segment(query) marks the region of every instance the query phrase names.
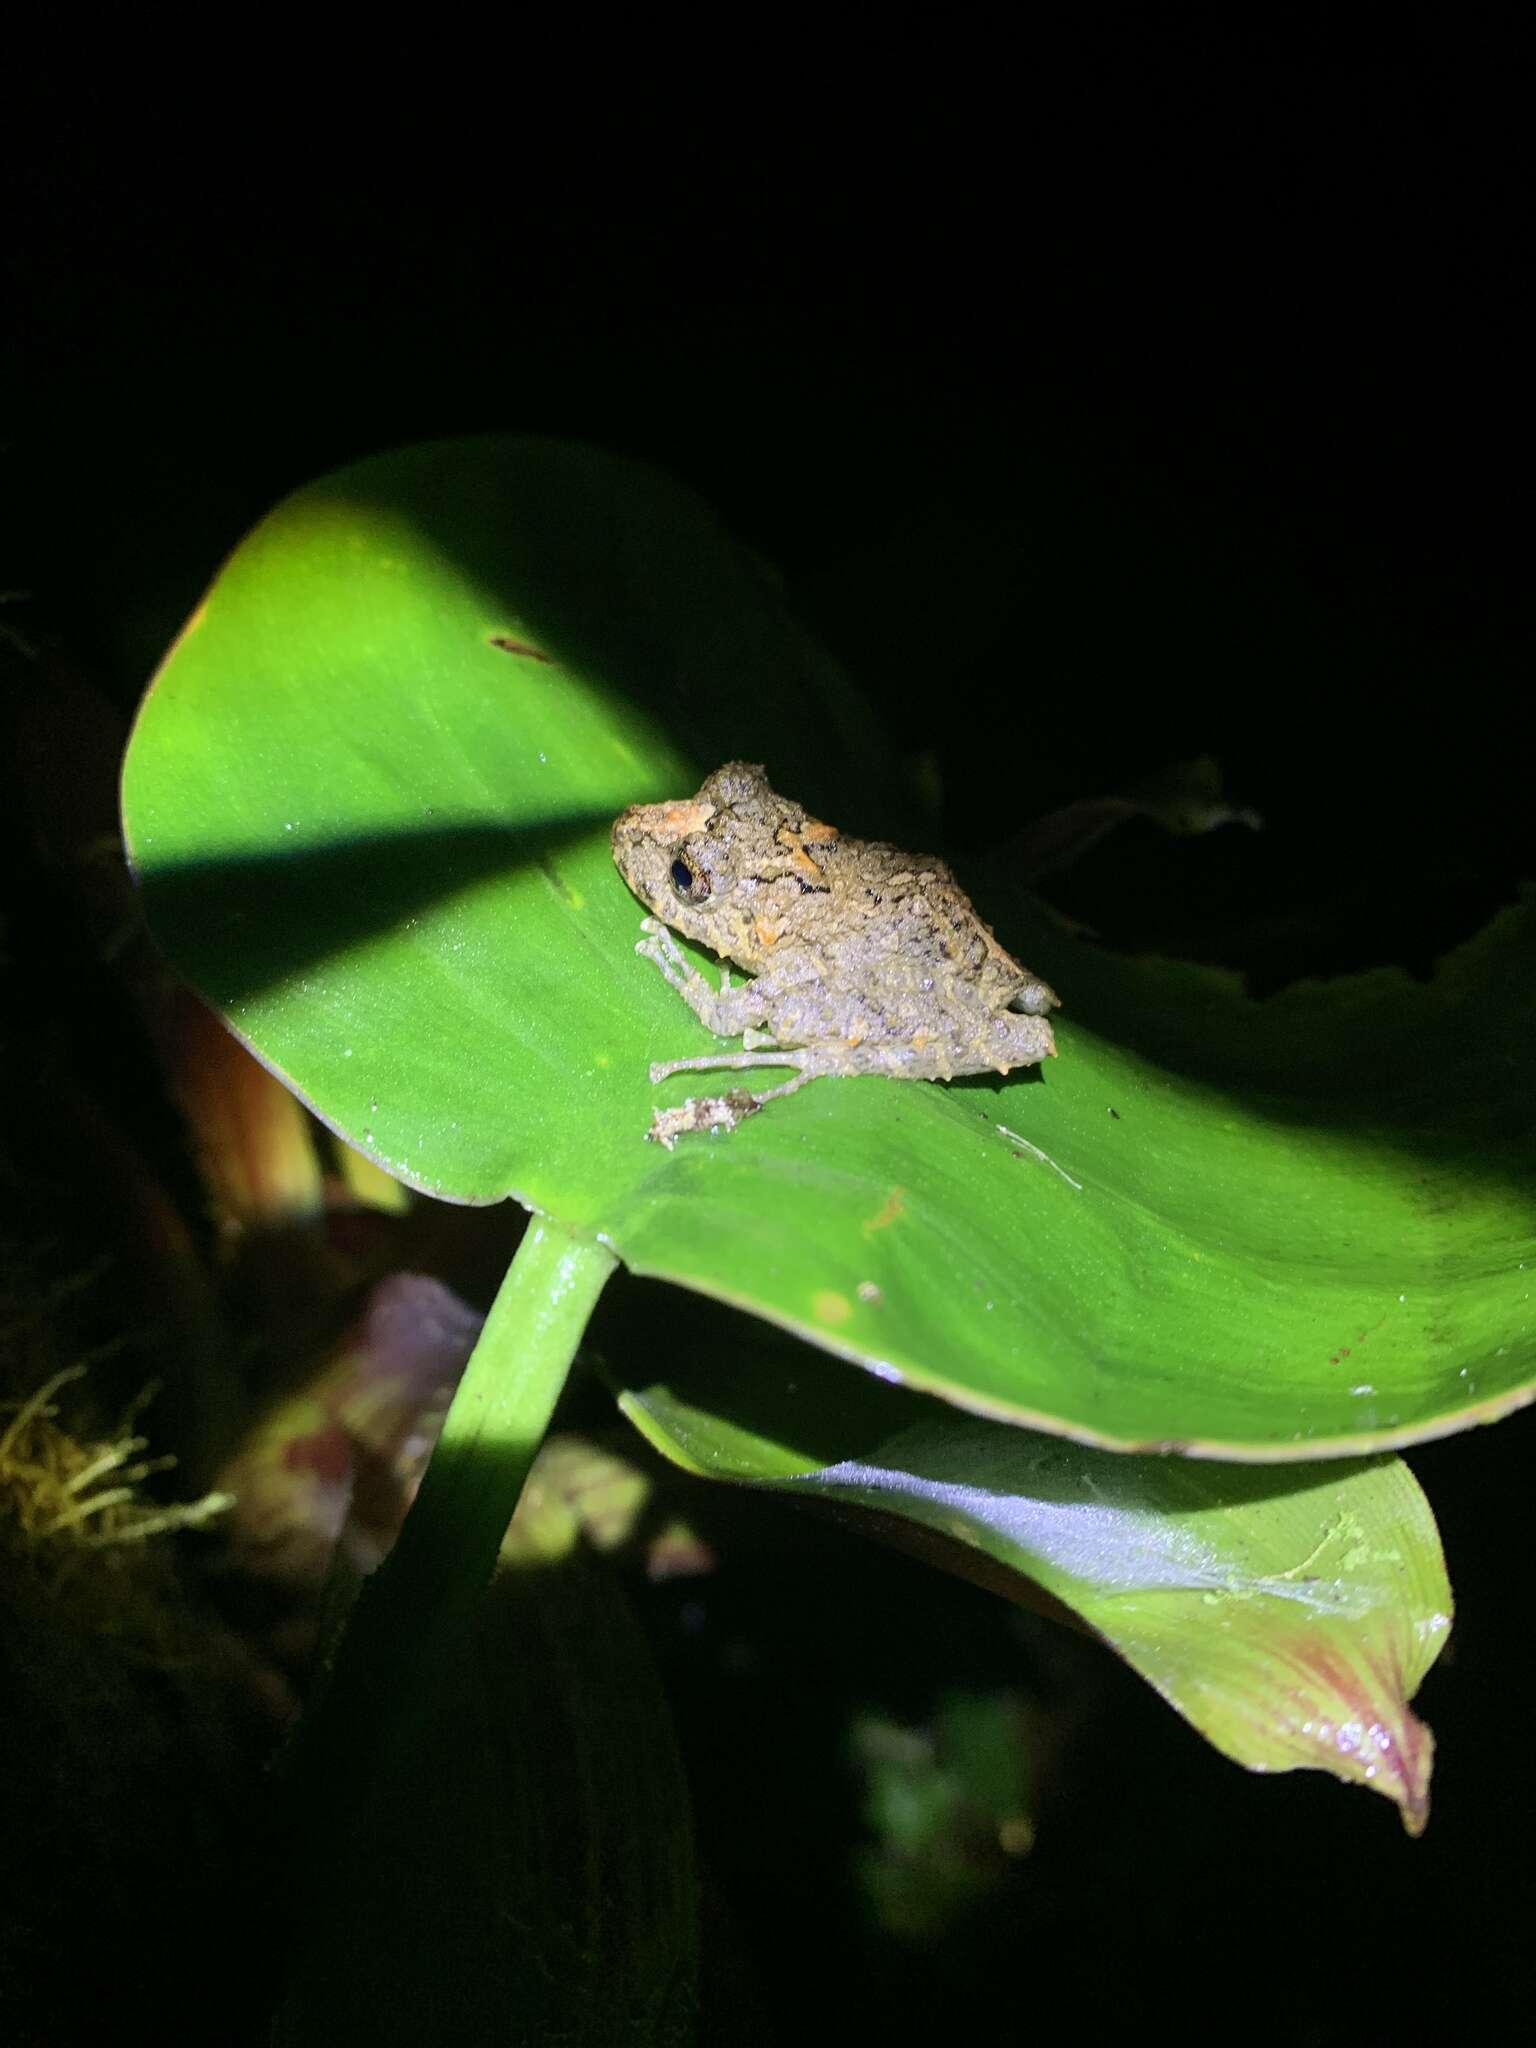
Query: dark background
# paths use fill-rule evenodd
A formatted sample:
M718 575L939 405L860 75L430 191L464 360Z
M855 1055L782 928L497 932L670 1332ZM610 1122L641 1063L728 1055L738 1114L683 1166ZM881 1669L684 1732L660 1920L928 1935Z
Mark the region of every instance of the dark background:
M1166 762L1215 751L1235 794L1270 818L1272 841L1189 854L1180 877L1207 912L1328 903L1326 965L1383 957L1421 965L1472 927L1522 864L1524 758L1513 741L1529 680L1529 153L1520 69L1486 38L1217 37L1187 24L1033 47L995 78L984 52L844 98L823 79L659 107L503 108L364 109L299 86L265 116L207 93L144 110L32 80L4 251L14 281L6 347L8 586L31 590L129 702L225 549L294 483L391 442L499 425L582 437L647 456L687 476L770 558L911 751L936 755L951 845L987 844L1058 801L1120 787Z
M0 615L58 648L125 710L223 554L278 495L339 462L423 435L517 427L589 439L650 458L689 479L784 573L791 595L886 713L902 747L936 767L944 837L958 851L992 846L1039 812L1209 751L1267 830L1179 842L1133 827L1056 891L1117 943L1167 945L1244 967L1262 992L1295 975L1394 961L1424 973L1529 875L1531 180L1527 74L1480 30L1219 37L1186 21L1176 29L1102 27L1070 46L918 50L897 78L882 45L838 81L797 41L783 70L705 47L681 54L664 104L649 71L613 98L551 90L549 75L465 56L456 85L328 81L262 93L93 91L63 74L29 78L9 144L1 586L28 594ZM1434 1822L1422 1844L1399 1840L1390 1811L1315 1778L1246 1779L1118 1673L1006 1910L940 1957L899 1958L864 1942L841 1884L849 1799L832 1744L849 1701L1007 1669L1016 1649L1005 1609L832 1533L762 1543L709 1591L715 1639L756 1645L743 1664L684 1647L661 1595L652 1619L678 1695L704 1822L741 1942L787 2026L811 1984L828 2025L992 2032L1159 2009L1178 2027L1305 2042L1472 2022L1493 1997L1531 2003L1527 1427L1519 1421L1414 1456L1440 1518L1461 1607L1456 1639L1419 1703L1441 1739ZM22 892L11 953L28 979L49 971Z

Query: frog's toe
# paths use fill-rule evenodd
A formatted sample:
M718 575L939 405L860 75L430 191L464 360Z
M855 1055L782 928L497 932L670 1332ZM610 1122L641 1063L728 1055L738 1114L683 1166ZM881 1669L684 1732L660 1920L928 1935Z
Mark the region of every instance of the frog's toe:
M646 916L641 923L642 939L637 942L636 950L642 952L659 952L679 961L682 956L672 931L660 920L652 916Z

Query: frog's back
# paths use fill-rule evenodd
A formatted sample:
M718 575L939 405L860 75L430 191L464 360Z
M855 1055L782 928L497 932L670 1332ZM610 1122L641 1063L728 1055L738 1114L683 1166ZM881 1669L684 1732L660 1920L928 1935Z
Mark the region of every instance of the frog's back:
M858 929L866 947L930 963L945 980L989 1007L1004 1008L1030 978L983 921L945 862L933 856L914 856L886 843L846 840L838 847L836 894L843 899L843 919L849 930Z

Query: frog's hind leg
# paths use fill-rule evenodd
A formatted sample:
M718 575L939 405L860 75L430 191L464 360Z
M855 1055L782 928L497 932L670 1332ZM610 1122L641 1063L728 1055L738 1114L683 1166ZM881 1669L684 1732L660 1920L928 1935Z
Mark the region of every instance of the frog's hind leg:
M1006 1012L992 1020L992 1035L982 1052L982 1060L1001 1074L1019 1067L1035 1065L1057 1053L1051 1025L1042 1017Z
M770 1100L789 1095L818 1076L812 1072L802 1072L796 1074L793 1078L769 1089L755 1092L752 1099L759 1108Z
M1039 977L1026 971L1023 983L1009 999L1008 1007L1011 1011L1033 1017L1044 1017L1053 1009L1060 1007L1060 999L1052 987Z
M652 1064L649 1076L653 1084L679 1072L715 1071L724 1070L740 1071L763 1067L788 1066L803 1069L811 1063L813 1054L807 1049L777 1049L769 1042L758 1042L753 1049L739 1053L706 1055ZM759 1100L789 1092L815 1076L802 1070L793 1080L763 1094Z

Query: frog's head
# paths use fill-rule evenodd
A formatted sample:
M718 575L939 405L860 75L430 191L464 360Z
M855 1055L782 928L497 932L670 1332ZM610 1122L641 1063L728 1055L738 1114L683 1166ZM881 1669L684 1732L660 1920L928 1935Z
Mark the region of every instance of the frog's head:
M612 832L613 857L621 875L646 908L670 927L728 957L744 960L752 950L748 937L757 887L784 863L773 836L791 808L773 792L761 765L728 762L708 778L693 798L631 806L616 820Z

